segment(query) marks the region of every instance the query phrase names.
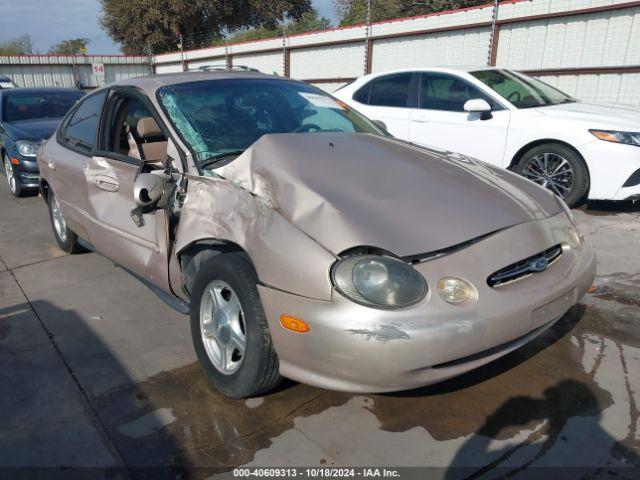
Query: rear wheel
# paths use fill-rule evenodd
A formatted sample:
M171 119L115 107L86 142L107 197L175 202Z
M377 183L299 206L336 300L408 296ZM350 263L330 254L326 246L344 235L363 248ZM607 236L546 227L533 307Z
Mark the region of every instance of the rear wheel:
M3 158L5 176L7 180L10 192L16 197L21 197L24 195L24 191L21 186L19 182L13 169L13 166L11 162L9 157L5 154Z
M51 189L48 192L47 200L51 222L55 239L61 249L69 253L78 253L85 250L79 245L77 235L68 228L58 201L57 197Z
M589 190L589 176L587 167L579 154L572 149L564 145L555 143L548 143L534 147L525 153L515 167L515 172L550 190L561 198L571 207L579 206L586 196Z
M280 381L277 356L273 348L266 319L256 287L257 279L254 268L246 254L233 252L216 256L205 263L197 274L193 289L191 303L191 330L196 353L205 375L213 386L228 397L239 398L256 396L275 388Z

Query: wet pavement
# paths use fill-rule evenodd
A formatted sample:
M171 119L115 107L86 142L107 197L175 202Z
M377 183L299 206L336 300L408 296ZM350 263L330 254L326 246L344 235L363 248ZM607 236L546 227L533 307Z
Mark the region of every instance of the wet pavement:
M34 467L39 470L11 470L12 474L58 474L63 478L217 478L238 465L271 466L429 466L429 478L533 478L541 477L539 466L577 467L553 472L552 478L637 478L640 471L640 438L638 414L640 392L640 209L601 203L575 213L580 229L598 248L598 277L592 292L542 336L521 349L493 363L448 382L413 391L379 395L350 395L285 381L277 391L260 399L228 400L209 388L195 361L187 318L174 313L142 285L96 253L66 256L55 247L44 202L38 198L12 199L3 182L0 188L0 318L0 478L8 467Z

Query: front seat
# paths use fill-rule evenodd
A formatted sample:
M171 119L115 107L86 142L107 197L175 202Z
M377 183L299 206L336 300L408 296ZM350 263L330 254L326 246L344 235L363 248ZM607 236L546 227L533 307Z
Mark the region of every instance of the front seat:
M143 117L138 122L136 128L137 135L139 143L138 150L142 160L149 161L165 161L167 154L167 140L162 131L152 117Z

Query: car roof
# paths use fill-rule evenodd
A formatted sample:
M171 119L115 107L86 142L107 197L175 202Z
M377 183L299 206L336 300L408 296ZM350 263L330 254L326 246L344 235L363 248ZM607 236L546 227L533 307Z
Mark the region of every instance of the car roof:
M4 95L12 95L22 93L79 93L83 93L81 90L73 88L55 87L31 87L27 88L16 88L3 90Z
M413 72L428 72L451 73L467 73L484 70L502 70L504 68L487 66L442 66L440 67L420 67L397 69L373 73L365 76L366 78L396 73Z
M118 81L106 86L105 88L116 86L132 86L137 87L149 93L151 93L164 86L185 83L211 80L232 79L277 79L294 81L294 79L256 72L238 71L232 71L220 70L222 71L196 72L182 72L152 75L131 78Z

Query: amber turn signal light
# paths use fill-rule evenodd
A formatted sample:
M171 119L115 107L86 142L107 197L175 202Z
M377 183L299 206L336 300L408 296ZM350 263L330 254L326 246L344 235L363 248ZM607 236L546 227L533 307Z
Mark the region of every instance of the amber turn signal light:
M302 320L290 315L280 315L280 323L282 327L290 331L297 333L307 333L310 329L308 324Z
M11 163L15 165L19 165L19 160L15 158L11 158Z

